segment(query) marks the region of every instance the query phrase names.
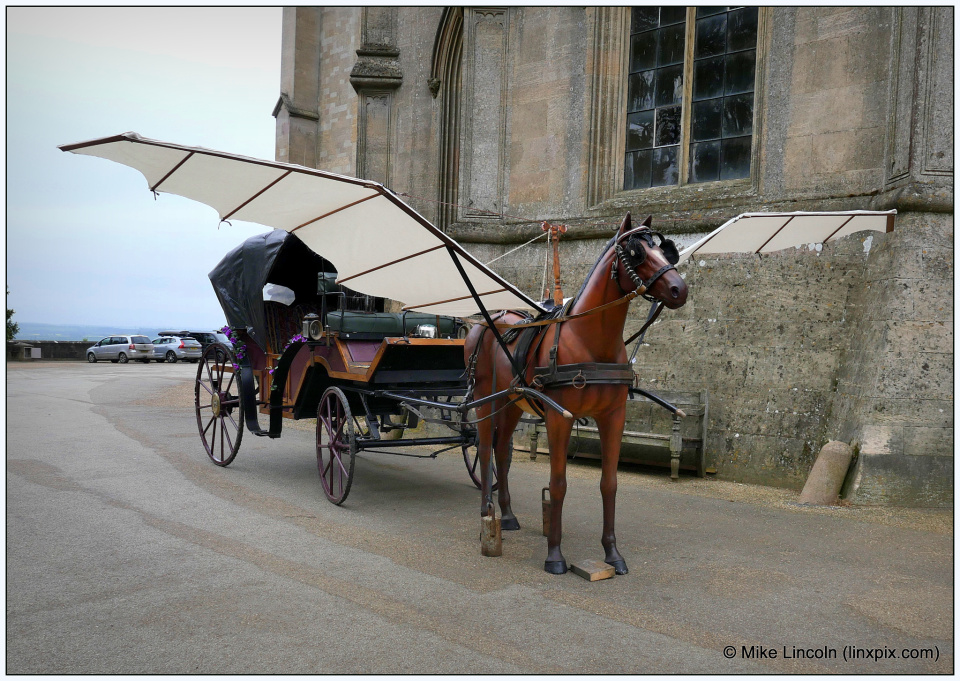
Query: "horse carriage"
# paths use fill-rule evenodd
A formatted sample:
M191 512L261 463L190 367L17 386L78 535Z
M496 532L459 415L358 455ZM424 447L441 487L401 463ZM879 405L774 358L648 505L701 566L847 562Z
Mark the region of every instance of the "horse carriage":
M461 407L467 392L463 351L467 327L461 318L408 311L384 312L385 299L362 294L336 283L338 273L333 264L306 247L295 234L279 230L250 238L226 255L209 276L230 326L225 327L234 347L209 346L199 365L195 385L195 408L201 441L210 459L218 466L230 465L239 450L244 429L257 436L280 438L284 419L316 418L316 456L323 492L337 506L346 500L353 482L355 457L359 451L389 451L421 458L433 458L453 448L462 452L468 473L478 487L476 429ZM425 407L435 407L450 435L400 439L405 429L417 428ZM426 445L447 447L425 454L408 452ZM260 427L260 416L267 420L267 427Z
M614 533L616 478L627 398L640 396L682 416L676 407L637 386L627 345L638 342L663 309L683 306L688 290L675 265L697 253L767 253L802 244L823 243L863 230L892 231L894 211L743 214L683 249L653 229L650 218L635 226L628 213L605 246L578 293L568 300L536 301L481 263L382 184L312 169L157 141L129 133L59 148L109 159L140 170L152 192L176 193L216 208L222 222L238 219L274 228L231 251L209 275L229 324L234 347L210 346L198 368L195 390L197 424L205 450L215 465L228 466L240 448L244 427L256 436L279 437L284 419L317 418L316 453L323 490L332 503L342 504L352 486L356 452L393 450L430 445L460 450L472 479L481 490L481 553L500 556L499 532L521 527L510 506L509 467L512 434L524 414L545 421L550 451L550 506L546 571L560 575L568 570L560 548L568 444L575 419L594 418L600 438L604 560L620 575L628 572ZM417 423L424 409L437 410L450 435L399 439L392 437ZM629 340L622 340L630 302L641 295L652 303L646 322ZM403 309L386 312L384 300L402 301ZM492 502L496 489L500 516Z

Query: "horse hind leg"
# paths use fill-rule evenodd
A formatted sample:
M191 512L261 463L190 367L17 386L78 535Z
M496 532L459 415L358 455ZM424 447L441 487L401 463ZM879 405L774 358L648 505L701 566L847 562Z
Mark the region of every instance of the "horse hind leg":
M501 529L505 531L514 531L520 529L520 524L512 510L508 479L512 446L512 437L522 414L521 410L515 407L508 407L502 415L497 424L494 433L494 453L497 467L498 491L498 500L501 511Z

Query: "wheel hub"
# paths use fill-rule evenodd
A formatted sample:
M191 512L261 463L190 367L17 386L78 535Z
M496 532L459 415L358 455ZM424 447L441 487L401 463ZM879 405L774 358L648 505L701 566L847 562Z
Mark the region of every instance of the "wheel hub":
M221 398L219 393L213 393L211 400L211 404L213 412L214 417L219 417L221 409Z

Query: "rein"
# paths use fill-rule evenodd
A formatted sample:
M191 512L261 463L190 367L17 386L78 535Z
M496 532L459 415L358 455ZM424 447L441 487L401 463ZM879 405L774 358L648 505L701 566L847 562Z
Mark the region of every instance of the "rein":
M600 312L606 309L628 303L638 296L644 295L646 289L642 285L635 290L630 292L614 301L609 302L581 313L572 314L550 319L514 324L504 323L495 325L499 328L517 329L563 323L564 322L592 315ZM484 326L488 326L485 320L478 322L478 325Z

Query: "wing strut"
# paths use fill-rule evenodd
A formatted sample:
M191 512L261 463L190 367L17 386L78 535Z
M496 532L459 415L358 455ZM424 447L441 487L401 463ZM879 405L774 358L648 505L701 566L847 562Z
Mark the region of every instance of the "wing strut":
M518 366L514 357L508 348L499 331L490 316L481 298L477 293L472 283L466 273L453 247L447 246L448 251L465 284L489 327L493 332L497 341L509 360L513 369L514 373L522 387L527 387L523 374Z

